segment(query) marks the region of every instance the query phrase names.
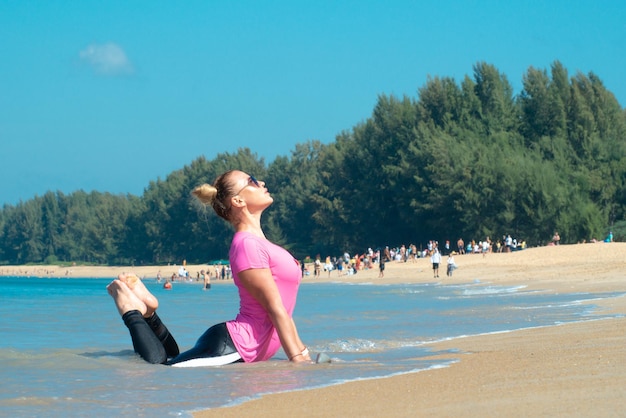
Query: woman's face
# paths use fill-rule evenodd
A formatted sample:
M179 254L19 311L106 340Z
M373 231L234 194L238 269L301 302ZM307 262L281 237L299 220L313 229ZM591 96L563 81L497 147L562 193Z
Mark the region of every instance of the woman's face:
M231 180L233 183L233 189L236 192L232 199L237 199L238 202L243 201L250 211L258 210L262 210L269 206L273 201L273 199L268 191L265 187L265 182L256 179L254 176L241 171L234 171L231 176Z

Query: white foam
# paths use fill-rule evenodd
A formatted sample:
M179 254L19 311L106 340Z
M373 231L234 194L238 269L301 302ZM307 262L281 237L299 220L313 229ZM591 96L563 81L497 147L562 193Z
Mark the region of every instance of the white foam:
M503 287L485 286L487 287L468 289L464 290L463 294L467 296L484 295L488 295L509 294L517 292L527 287L524 284L519 286L507 287Z
M172 364L172 367L200 367L221 366L233 363L241 359L240 354L236 352L224 356L212 357L193 359L178 363Z

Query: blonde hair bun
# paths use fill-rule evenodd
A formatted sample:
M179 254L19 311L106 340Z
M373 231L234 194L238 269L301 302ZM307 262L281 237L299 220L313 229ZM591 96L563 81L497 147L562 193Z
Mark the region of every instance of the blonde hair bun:
M217 193L217 189L213 186L208 184L203 184L198 186L192 190L192 194L199 200L203 203L207 205L211 205L214 201L216 197Z

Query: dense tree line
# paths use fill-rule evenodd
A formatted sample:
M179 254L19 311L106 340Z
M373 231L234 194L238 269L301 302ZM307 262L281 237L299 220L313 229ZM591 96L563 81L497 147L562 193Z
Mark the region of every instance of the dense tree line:
M67 195L54 191L15 206L5 205L0 212L0 263L83 262L110 264L188 262L202 262L226 257L231 234L228 225L189 196L191 188L235 167L265 179L275 199L263 222L270 238L291 249L296 256L362 251L367 247L421 243L431 239L442 240L498 238L509 233L534 245L545 244L557 229L566 244L604 237L610 228L622 240L626 231L626 112L594 73L570 75L558 61L548 71L530 67L523 78L523 90L516 97L507 78L492 65L480 63L459 83L450 77L430 77L415 98L380 95L369 119L338 135L330 145L314 141L298 144L289 156L280 156L268 164L248 149L218 155L212 160L201 157L163 179L151 182L141 196L77 192Z

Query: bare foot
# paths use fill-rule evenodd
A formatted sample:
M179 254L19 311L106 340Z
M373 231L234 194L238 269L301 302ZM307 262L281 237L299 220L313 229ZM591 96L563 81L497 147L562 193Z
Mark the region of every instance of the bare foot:
M114 280L107 286L107 290L114 300L119 313L122 317L126 313L133 310L137 310L141 312L143 316L146 316L147 308L144 302L142 302L124 282L119 280Z
M155 296L150 293L143 283L135 274L129 273L123 273L118 276L118 280L124 282L141 301L145 304L147 311L144 315L147 318L151 317L158 307L158 301Z

